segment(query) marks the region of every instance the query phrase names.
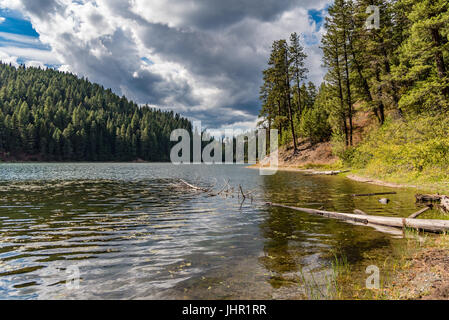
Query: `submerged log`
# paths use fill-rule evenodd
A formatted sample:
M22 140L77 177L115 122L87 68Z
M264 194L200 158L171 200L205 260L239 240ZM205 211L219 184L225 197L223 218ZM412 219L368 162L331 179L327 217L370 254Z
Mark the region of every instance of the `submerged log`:
M285 208L293 210L330 218L354 222L399 228L411 228L428 232L433 232L440 233L449 231L449 220L419 219L400 218L396 217L362 215L354 214L333 212L306 208L302 208L273 203L267 203L267 205Z
M364 215L368 215L368 214L361 210L357 209L356 208L353 212L355 213L353 214Z
M421 194L416 194L415 197L417 202L440 202L442 198L446 197L447 196L436 194L437 195Z
M356 197L366 197L371 196L388 195L393 195L398 193L395 192L384 192L380 193L376 193L360 194L354 194L351 196Z
M408 217L408 219L414 219L416 218L423 213L431 209L431 207L429 206L425 208L424 208L413 214Z
M434 195L420 194L416 194L415 196L417 203L439 203L438 207L445 213L449 212L449 197L445 195L440 195L438 194Z

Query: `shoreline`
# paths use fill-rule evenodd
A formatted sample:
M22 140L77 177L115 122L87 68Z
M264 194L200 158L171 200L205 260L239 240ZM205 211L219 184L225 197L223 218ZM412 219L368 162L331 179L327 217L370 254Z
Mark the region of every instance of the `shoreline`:
M351 286L347 287L349 296L344 299L383 299L396 300L400 299L415 300L432 300L449 299L449 267L447 267L447 261L449 261L449 236L444 234L428 237L421 237L419 232L414 231L404 230L403 235L407 238L406 234L414 240L408 240L400 257L393 261L388 262L390 266L395 271L387 277L385 285L378 289L370 290L356 290ZM386 187L408 189L431 190L436 188L444 189L436 184L414 184L390 182L379 179L364 176L358 173L344 173L345 169L343 172L338 174L352 181ZM277 171L307 173L312 175L319 174L325 174L325 169L305 169L292 167L280 166ZM261 166L258 164L246 167L250 169L259 169ZM428 272L433 269L436 272Z
M287 172L291 172L310 173L318 172L321 170L308 169L304 169L292 167L279 166L275 169L278 171ZM269 170L272 168L268 167L264 167L257 164L255 165L248 166L245 168L255 170L261 169L265 169Z
M432 192L439 191L437 192L442 192L445 187L437 184L427 183L417 183L413 184L411 183L391 182L377 178L373 178L359 173L354 173L349 169L333 169L335 170L321 168L313 169L308 169L295 167L285 166L280 166L276 169L281 172L295 172L308 174L313 175L337 175L344 176L348 179L356 182L363 183L385 187L395 188L412 189L422 190ZM246 168L255 170L261 168L261 166L257 164L255 165L247 166Z
M345 177L353 181L375 185L394 188L410 188L419 189L420 187L416 185L408 184L404 184L389 182L383 180L377 179L373 179L368 177L364 177L360 175L354 174L349 174Z

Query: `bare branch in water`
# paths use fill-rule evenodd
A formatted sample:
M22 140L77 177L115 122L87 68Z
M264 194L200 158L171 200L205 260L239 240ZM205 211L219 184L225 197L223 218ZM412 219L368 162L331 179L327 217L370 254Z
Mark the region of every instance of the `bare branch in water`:
M179 179L181 183L182 183L191 188L192 189L199 191L208 192L209 190L204 188L198 187L191 184L182 179Z
M217 192L213 192L214 186L208 189L197 186L187 182L182 179L178 179L182 184L196 191L207 193L211 197L221 196L226 198L230 197L234 199L236 195L240 200L240 194L243 200L240 206L242 206L246 199L251 199L251 203L253 203L254 199L253 195L257 189L252 190L247 192L244 191L241 185L239 185L236 192L236 188L230 185L230 180L224 180L224 186Z

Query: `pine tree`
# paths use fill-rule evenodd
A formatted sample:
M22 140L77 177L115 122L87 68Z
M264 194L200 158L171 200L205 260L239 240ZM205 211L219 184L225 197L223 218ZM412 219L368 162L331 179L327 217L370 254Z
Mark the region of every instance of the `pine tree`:
M7 135L6 133L5 118L3 113L0 109L0 153L2 153L5 151L6 147L6 141Z
M51 69L44 70L37 68L14 67L10 65L0 64L0 157L5 153L9 153L14 157L19 157L40 154L39 158L49 160L100 160L104 161L121 160L133 160L143 155L142 136L143 129L147 128L152 145L156 145L151 152L147 152L144 161L169 160L170 144L169 137L172 130L180 128L191 130L191 125L189 121L172 112L164 112L145 106L139 106L123 97L119 97L110 90L70 74L61 73Z
M290 38L289 57L290 68L291 78L294 79L295 85L295 90L297 111L298 119L300 119L302 112L302 103L301 88L301 84L303 80L307 79L307 74L308 70L305 66L305 59L308 57L305 53L303 48L300 43L300 39L297 33L292 33Z
M328 69L328 72L325 78L328 83L332 85L338 99L338 103L334 106L338 121L344 133L346 146L350 146L352 138L351 139L350 123L348 126L348 118L351 119L352 107L346 104L350 101L350 99L346 99L344 94L345 90L345 75L344 71L345 59L343 42L346 42L346 38L343 34L341 25L345 19L341 17L344 13L344 1L338 0L335 4L329 7L329 15L326 19L325 25L326 31L322 39L323 58L324 64Z
M411 10L408 15L411 25L408 37L401 47L399 53L400 62L394 71L396 79L403 83L403 93L399 103L401 108L415 112L432 111L438 111L449 107L449 78L448 74L449 48L448 34L449 30L449 3L444 0L425 0L421 1L404 0L400 3L411 5Z
M263 71L264 80L264 84L261 88L261 97L264 101L264 106L262 113L268 121L269 128L273 124L274 127L279 129L280 136L282 142L283 134L283 130L286 126L285 123L289 123L295 154L298 149L294 121L294 114L292 105L291 66L292 61L289 55L289 47L286 39L273 42L272 51L268 62L269 68Z

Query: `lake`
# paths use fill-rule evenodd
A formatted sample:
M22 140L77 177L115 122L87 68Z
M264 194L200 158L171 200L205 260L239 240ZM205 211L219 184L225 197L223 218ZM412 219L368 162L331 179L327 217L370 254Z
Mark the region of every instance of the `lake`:
M381 205L376 197L353 198L350 194L393 191L389 188L353 182L343 177L309 176L294 172L279 172L273 176L260 176L258 170L251 170L239 165L203 165L67 163L50 164L29 163L25 164L0 164L0 299L281 299L308 298L304 282L299 281L305 274L325 290L336 254L343 256L359 271L353 278L362 285L366 266L378 264L394 255L403 239L396 235L377 231L373 228L310 215L283 208L267 207L264 203L268 201L289 205L348 212L358 208L370 214L406 217L417 210L412 191L399 190L397 195L388 196L392 201L387 205ZM232 186L241 185L244 190L254 190L254 199L242 202L238 197L212 197L185 187L179 182L180 178L199 186L221 189L226 178ZM74 275L79 281L66 281Z

